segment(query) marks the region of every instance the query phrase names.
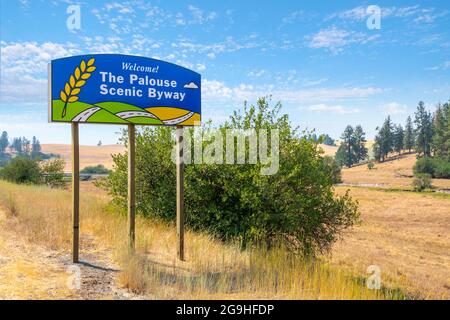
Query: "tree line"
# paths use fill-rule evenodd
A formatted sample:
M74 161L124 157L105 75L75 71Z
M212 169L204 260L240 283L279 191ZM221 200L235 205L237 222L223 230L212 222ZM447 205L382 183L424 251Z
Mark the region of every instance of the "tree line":
M41 153L41 145L39 140L34 136L30 140L25 137L14 137L10 140L7 131L3 131L0 137L0 154L5 156L8 146L12 150L14 150L17 155L24 156L29 156L33 158L43 155Z
M402 125L393 123L390 116L386 118L381 126L376 128L377 133L375 139L373 147L373 157L376 161L381 162L385 161L389 154L396 152L400 154L406 150L409 152L416 151L419 158L424 157L435 157L440 159L440 162L450 162L449 147L450 149L450 101L436 106L436 110L432 113L427 110L424 102L420 101L414 114L414 121L409 115L403 128ZM340 165L349 167L369 158L366 146L365 132L359 124L355 127L348 125L341 136L341 143L336 154L336 160Z

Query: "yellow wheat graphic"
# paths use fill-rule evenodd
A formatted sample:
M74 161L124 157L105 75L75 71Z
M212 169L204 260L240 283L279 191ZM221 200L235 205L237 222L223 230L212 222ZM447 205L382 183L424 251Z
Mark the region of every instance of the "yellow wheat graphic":
M81 91L81 87L85 85L86 80L90 78L91 74L97 68L93 65L96 59L90 58L87 63L83 60L81 61L80 66L75 69L74 73L70 76L69 81L65 84L64 89L60 91L60 99L65 103L62 112L62 118L64 118L66 114L67 104L72 103L78 101L78 95Z

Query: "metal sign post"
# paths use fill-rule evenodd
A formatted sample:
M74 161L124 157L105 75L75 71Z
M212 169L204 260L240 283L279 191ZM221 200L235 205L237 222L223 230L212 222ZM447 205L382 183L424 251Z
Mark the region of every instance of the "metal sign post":
M73 263L79 263L79 138L78 123L71 123L72 131L72 216L73 228L72 251L72 259Z
M128 206L127 223L128 229L129 247L132 252L135 248L135 127L133 124L129 124L128 127Z
M176 200L176 208L177 240L177 255L179 259L183 261L185 260L184 251L184 225L185 221L184 208L184 169L183 150L182 146L183 140L183 126L177 126L176 131L176 187L177 191Z

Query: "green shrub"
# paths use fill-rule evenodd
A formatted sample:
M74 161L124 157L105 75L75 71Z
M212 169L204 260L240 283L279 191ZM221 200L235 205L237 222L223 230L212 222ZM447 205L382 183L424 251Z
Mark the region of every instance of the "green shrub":
M367 165L368 169L370 170L374 169L375 166L373 161L369 161Z
M324 156L323 158L324 164L328 171L331 176L333 183L341 183L342 181L341 171L341 167L334 157L330 156Z
M53 188L61 188L65 187L64 175L65 161L62 159L55 159L43 162L41 166L41 182Z
M26 183L35 184L39 183L40 177L40 170L39 163L35 160L30 159L21 157L16 157L11 160L0 172L0 177L8 181L16 183Z
M450 161L444 158L434 157L424 157L417 160L415 165L413 169L415 174L430 174L434 178L450 178Z
M414 190L420 192L425 190L426 189L431 189L432 187L432 182L431 175L426 173L422 173L424 174L416 174L416 175L413 181L413 186Z
M85 174L109 174L110 172L111 171L104 166L105 165L100 164L96 166L88 166L84 168L80 171L80 173Z
M432 158L428 157L422 157L417 160L413 168L413 170L415 174L426 174L433 175L434 171L434 163Z
M444 178L449 179L450 177L450 161L440 158L437 158L435 161L434 172L433 177L438 178Z
M271 175L261 175L262 164L189 164L185 166L185 205L187 225L192 229L206 231L225 241L241 241L243 247L257 242L269 245L282 241L294 250L309 255L327 251L342 231L357 222L359 214L356 204L348 194L336 197L333 193L333 175L327 160L322 157L318 145L291 127L287 115L279 115L280 103L271 109L266 99L259 99L256 107L244 107L244 113L237 112L220 128L223 132L227 129L279 129L279 171ZM163 127L151 128L147 127L138 132L136 140L136 196L138 212L149 217L171 221L175 220L176 208L175 204L176 186L175 165L170 158L174 143L173 128ZM116 202L125 207L127 196L127 154L114 155L114 168L104 185Z

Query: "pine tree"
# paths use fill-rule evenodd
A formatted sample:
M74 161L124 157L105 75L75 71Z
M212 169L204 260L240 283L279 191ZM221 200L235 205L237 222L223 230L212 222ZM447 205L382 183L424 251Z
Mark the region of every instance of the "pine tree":
M355 141L354 140L354 130L352 126L348 125L344 131L341 137L342 141L338 150L336 157L337 161L343 165L350 167L357 162L354 152Z
M393 145L394 147L393 138L393 126L389 115L384 122L383 126L381 128L377 128L378 133L375 138L374 151L375 157L378 161L383 162L386 158L389 153L393 151Z
M425 109L425 104L421 100L418 105L417 110L415 114L416 134L416 143L417 151L419 155L427 156L431 156L431 146L433 135L433 125L431 113Z
M414 140L415 142L414 134L414 130L411 118L412 117L408 116L407 121L405 126L404 135L404 148L410 152L414 147Z
M13 138L12 147L18 154L21 154L22 152L22 138L18 137L20 138Z
M354 136L353 140L354 146L353 145L354 151L354 156L356 163L357 163L366 159L368 154L368 150L365 146L366 143L365 134L361 125L357 125L355 128L353 136Z
M393 142L393 146L394 150L400 154L401 154L401 152L404 148L404 131L401 125L396 125L395 127L394 125Z
M34 135L32 139L31 151L31 155L33 158L38 157L41 151L41 146L39 141Z
M435 114L433 119L434 133L432 141L432 147L433 151L437 156L442 157L448 155L448 145L447 140L449 139L448 130L449 127L448 122L448 103L444 105L438 104Z
M6 150L7 146L8 148L9 143L8 139L8 135L6 131L3 131L0 137L0 154L3 154Z

